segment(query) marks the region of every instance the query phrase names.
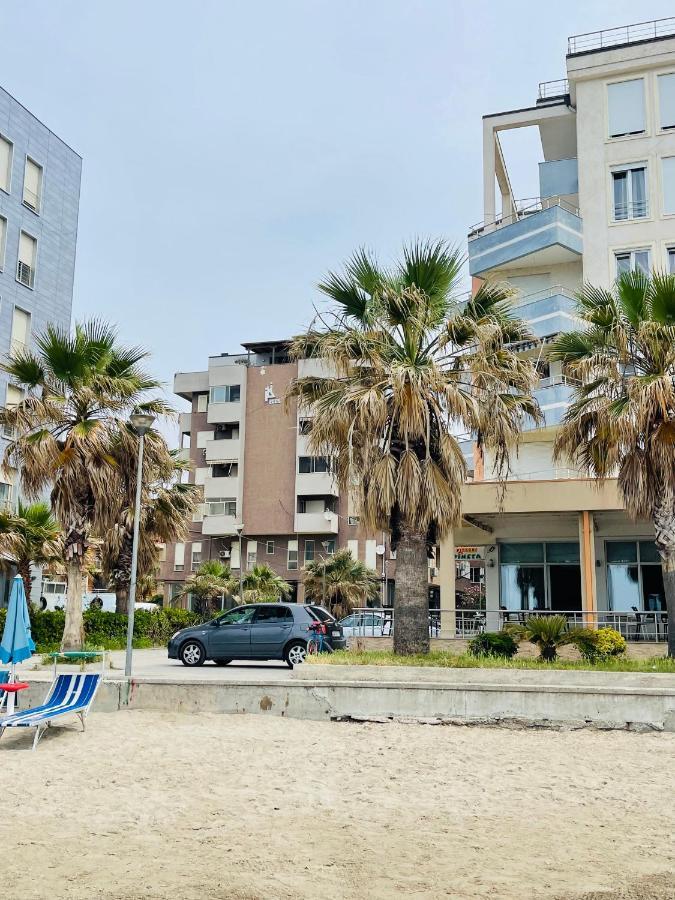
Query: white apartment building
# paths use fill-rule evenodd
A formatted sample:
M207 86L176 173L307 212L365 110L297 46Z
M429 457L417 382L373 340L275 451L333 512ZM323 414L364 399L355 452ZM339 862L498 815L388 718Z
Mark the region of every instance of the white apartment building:
M573 294L585 281L609 289L619 272L632 268L675 272L675 18L569 38L566 79L540 84L536 103L483 117L483 222L471 229L468 239L470 273L474 278L504 280L518 289L517 313L528 322L536 339L520 348L536 360L541 376L537 397L546 420L544 426L526 431L500 511L491 459L474 453L474 479L464 488L464 523L441 553L441 607L445 610L454 603L455 548L478 547L485 561L488 627L497 627L504 619L532 609L564 610L578 620L611 622L630 636L662 638L666 623L661 572L650 523L632 523L625 514L614 481L599 487L567 465L553 463L552 443L573 391L559 364L547 361L547 348L560 332L575 328ZM541 144L538 198L522 200L514 195L500 139L502 131L537 128Z

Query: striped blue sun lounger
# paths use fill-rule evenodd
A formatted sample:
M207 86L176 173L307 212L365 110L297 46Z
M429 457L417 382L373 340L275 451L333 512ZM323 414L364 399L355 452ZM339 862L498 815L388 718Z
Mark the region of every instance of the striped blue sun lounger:
M0 739L8 727L32 727L36 729L33 744L34 750L45 729L56 720L66 716L77 715L80 719L84 731L85 719L92 704L99 686L101 678L101 674L61 674L54 681L43 704L8 716L0 720Z

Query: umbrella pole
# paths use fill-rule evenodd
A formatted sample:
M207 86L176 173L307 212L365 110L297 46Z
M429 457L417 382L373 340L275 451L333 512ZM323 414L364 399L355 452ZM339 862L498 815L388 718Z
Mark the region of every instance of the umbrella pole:
M15 704L15 695L14 691L8 692L7 705L7 714L11 716L14 712ZM16 679L15 672L15 663L12 661L8 683L14 683Z

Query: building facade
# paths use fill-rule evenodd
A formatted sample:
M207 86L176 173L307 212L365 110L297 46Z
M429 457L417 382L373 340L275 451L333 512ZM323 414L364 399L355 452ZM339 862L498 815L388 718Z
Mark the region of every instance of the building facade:
M381 602L392 603L395 581L395 557L387 534L366 534L348 497L339 489L328 459L310 454L307 433L312 411L299 409L296 402L283 402L292 379L321 373L323 364L320 360L290 360L286 341L244 344L244 352L210 357L206 371L175 374L174 393L191 403L191 411L180 416L181 452L191 464L190 480L203 488L203 498L186 541L167 545L158 578L164 585L165 604L174 604L187 576L204 560L219 559L228 564L236 575L264 562L292 585L292 599L303 602L303 569L309 562L325 558L343 547L381 575ZM437 602L436 571L430 561L430 597Z
M0 356L5 359L12 350L30 346L32 339L49 325L70 329L82 161L80 156L7 92L0 88ZM9 405L20 400L20 391L0 372L0 402ZM15 501L16 493L13 476L0 473L0 502L7 504ZM4 452L8 434L0 436L0 453Z
M545 419L543 426L525 431L503 501L498 499L491 456L477 453L468 435L463 448L473 467L473 479L464 487L464 523L441 550L442 609L454 604L454 555L464 546L480 547L485 567L488 627L496 627L513 613L542 608L575 614L578 621L607 621L623 628L649 629L653 638L665 624L665 604L661 571L650 524L629 521L613 480L599 486L581 476L568 461L553 462L552 443L574 389L559 363L548 360L548 348L559 333L576 328L573 294L585 282L609 289L620 272L634 268L675 272L675 19L569 38L565 80L540 84L536 103L483 117L484 221L470 230L468 244L471 277L505 281L517 290L516 313L528 322L535 339L519 348L536 362L541 377L536 395ZM540 198L520 202L514 195L500 140L502 131L526 127L538 129L541 145L539 168Z

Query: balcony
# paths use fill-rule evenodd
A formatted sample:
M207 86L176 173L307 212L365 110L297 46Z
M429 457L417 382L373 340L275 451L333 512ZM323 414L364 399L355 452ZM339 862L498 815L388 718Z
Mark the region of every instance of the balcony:
M641 43L675 36L675 18L670 17L592 32L568 37L568 55L573 55L599 51L614 47L625 46L637 43Z
M560 424L573 397L576 384L573 380L561 375L541 379L539 388L535 390L534 395L538 402L545 419L545 428Z
M299 534L327 534L338 535L338 515L329 511L324 512L298 513L295 514L295 520L294 531Z
M575 329L580 324L575 317L576 305L573 293L560 285L556 285L538 292L520 297L514 305L513 310L514 315L526 322L534 336L540 338Z
M236 528L238 521L237 516L221 515L204 515L202 526L202 534L219 536L223 535L228 536L236 535Z
M207 476L204 482L204 499L206 500L224 497L239 497L239 479L237 476L231 477L219 477Z
M181 462L190 463L190 447L186 447L178 450L176 454L176 458Z
M300 473L296 474L296 495L301 496L305 495L310 496L338 496L338 490L337 483L334 476L330 473L315 473Z
M583 250L582 223L578 209L559 197L552 197L538 200L519 201L517 210L511 215L501 217L492 222L481 223L471 229L469 236L469 269L471 275L482 276L496 269L508 268L513 269L561 264L579 260Z
M237 422L241 421L242 409L241 401L233 402L217 402L209 403L207 411L207 422L210 424Z
M240 439L207 439L205 449L205 459L207 463L213 463L234 461L238 461L240 456L241 444Z

